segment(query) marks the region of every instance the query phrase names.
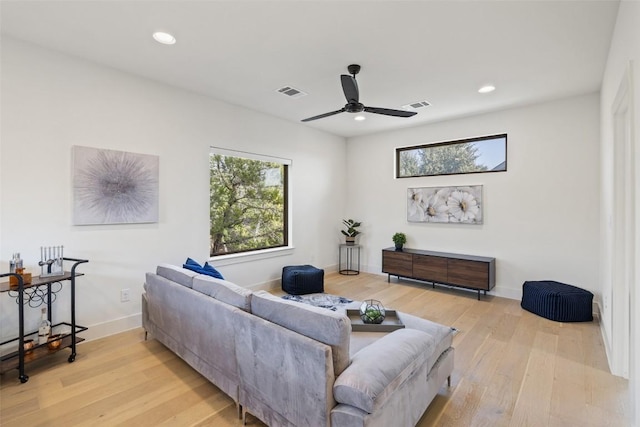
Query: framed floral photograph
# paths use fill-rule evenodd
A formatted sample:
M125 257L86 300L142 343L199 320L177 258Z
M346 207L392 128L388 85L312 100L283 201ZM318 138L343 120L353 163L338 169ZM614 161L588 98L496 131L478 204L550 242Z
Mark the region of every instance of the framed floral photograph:
M446 223L483 224L482 197L482 185L470 186L432 187L408 188L407 195L407 221L412 222Z

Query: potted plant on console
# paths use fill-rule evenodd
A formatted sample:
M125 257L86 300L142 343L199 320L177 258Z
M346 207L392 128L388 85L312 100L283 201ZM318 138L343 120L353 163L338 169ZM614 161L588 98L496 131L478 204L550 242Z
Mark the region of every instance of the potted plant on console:
M361 222L358 222L351 219L347 220L343 220L343 224L344 224L347 230L341 230L342 234L347 237L345 239L347 245L355 245L355 239L357 235L362 233L356 229L361 226Z
M404 233L400 233L398 232L393 235L392 239L395 245L396 251L402 251L403 247L403 246L406 242L406 236Z

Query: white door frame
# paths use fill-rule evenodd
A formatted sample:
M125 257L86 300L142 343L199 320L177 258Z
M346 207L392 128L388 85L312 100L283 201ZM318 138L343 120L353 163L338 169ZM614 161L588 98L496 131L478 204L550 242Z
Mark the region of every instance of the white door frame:
M636 228L635 195L636 190L635 179L635 146L632 129L632 75L631 64L629 64L621 81L612 109L614 133L614 168L613 247L611 276L612 280L612 359L611 363L612 373L626 378L630 377L631 345L631 316L633 312L630 307L635 289Z

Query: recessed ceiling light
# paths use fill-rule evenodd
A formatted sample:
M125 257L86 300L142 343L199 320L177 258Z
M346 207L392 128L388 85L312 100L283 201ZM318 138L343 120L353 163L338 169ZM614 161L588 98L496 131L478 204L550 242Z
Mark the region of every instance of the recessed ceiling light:
M168 33L164 32L155 32L154 34L153 32L153 37L157 42L168 45L172 45L176 43L176 40L174 36Z
M484 85L486 86L482 86L478 91L480 93L489 93L495 90L496 89L495 86L491 85Z
M358 121L362 121L366 119L366 117L362 115L358 115L354 117L354 120Z

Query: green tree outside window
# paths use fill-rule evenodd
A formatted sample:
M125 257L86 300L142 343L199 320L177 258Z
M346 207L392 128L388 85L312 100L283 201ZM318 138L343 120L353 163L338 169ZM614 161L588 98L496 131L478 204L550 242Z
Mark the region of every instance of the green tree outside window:
M506 154L507 134L486 137L480 137L471 139L396 149L397 178L469 173L506 171Z
M287 216L286 196L287 174L287 165L275 162L263 161L213 153L210 156L210 255L212 256L284 246L288 244L286 220Z

